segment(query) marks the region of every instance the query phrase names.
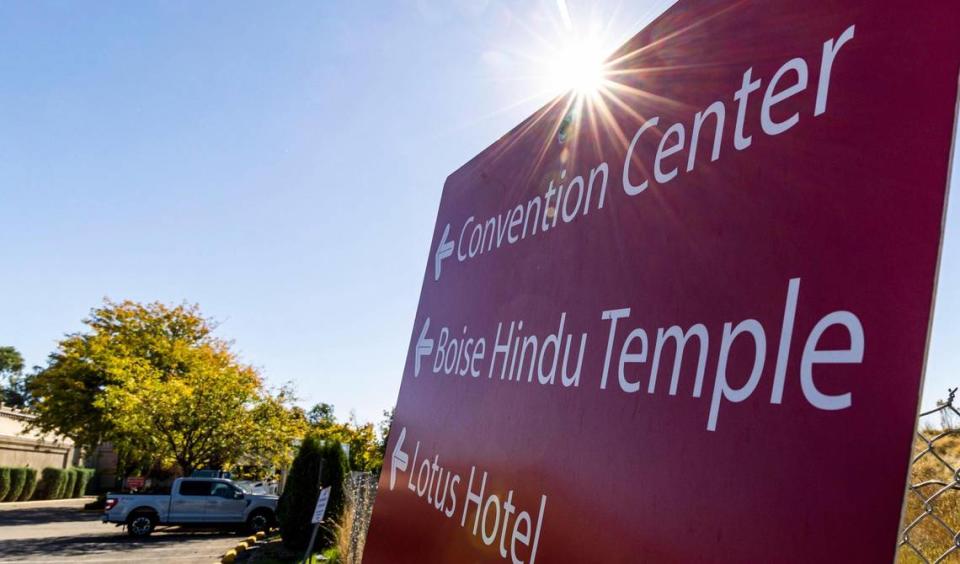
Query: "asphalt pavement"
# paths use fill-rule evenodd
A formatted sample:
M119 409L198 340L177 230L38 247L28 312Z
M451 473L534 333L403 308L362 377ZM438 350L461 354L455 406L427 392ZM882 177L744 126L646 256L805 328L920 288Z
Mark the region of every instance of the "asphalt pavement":
M114 525L101 523L101 512L83 512L82 506L93 498L6 504L0 504L0 562L68 563L79 562L141 562L158 563L167 562L212 564L219 561L222 554L234 546L241 538L231 532L183 530L176 528L160 528L149 538L142 540L131 540L121 528Z

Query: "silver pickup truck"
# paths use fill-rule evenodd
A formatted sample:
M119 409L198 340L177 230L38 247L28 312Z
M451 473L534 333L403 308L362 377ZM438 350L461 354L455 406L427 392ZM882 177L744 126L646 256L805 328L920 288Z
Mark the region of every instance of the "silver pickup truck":
M251 532L256 532L267 528L274 524L278 497L273 495L260 495L246 492L229 480L216 478L179 478L173 484L170 495L132 494L107 494L103 523L126 525L128 534L134 537L147 537L159 525L174 525L231 528L243 528Z

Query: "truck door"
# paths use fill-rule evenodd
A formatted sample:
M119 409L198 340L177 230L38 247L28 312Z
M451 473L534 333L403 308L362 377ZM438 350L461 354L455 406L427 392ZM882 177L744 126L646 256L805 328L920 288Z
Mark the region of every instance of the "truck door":
M213 482L206 480L181 479L179 483L179 490L172 493L171 497L169 521L175 523L201 522L207 520L205 513L210 499Z
M210 500L207 506L207 520L213 522L244 522L244 513L248 503L243 491L239 488L227 482L214 482L211 493Z

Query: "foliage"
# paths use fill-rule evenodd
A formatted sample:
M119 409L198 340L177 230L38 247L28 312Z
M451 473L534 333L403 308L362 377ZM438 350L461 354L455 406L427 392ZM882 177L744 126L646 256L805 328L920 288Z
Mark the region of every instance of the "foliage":
M4 374L13 373L20 373L24 368L24 362L22 356L17 350L16 348L9 346L2 346L0 349L0 373Z
M31 499L35 496L37 484L37 470L33 468L25 468L26 472L23 490L18 500L19 501L27 501Z
M340 552L338 548L334 547L323 551L322 556L327 564L339 564L343 561L340 557Z
M329 501L327 506L324 520L321 524L317 539L317 549L326 549L336 544L338 526L347 501L347 494L346 490L350 472L348 460L340 444L332 441L326 441L322 448L322 458L323 462L320 482L322 487L331 486L331 491Z
M249 413L254 425L247 436L245 453L241 461L246 466L251 466L270 470L286 468L292 460L294 440L303 436L308 428L302 410L294 405L296 398L291 386L283 386L273 393L263 393L258 403L250 409Z
M64 491L66 485L68 472L64 469L48 467L42 470L40 479L38 483L34 497L36 499L46 500L59 499Z
M322 428L336 424L336 420L334 412L334 405L321 402L312 407L306 416L310 425L315 428Z
M379 423L378 428L380 437L379 450L381 462L385 457L386 448L392 426L395 408L383 411L384 419Z
M324 520L319 530L315 547L318 551L332 546L336 543L337 524L344 508L346 497L346 481L349 474L349 466L341 444L330 441L323 442L317 434L311 433L306 437L294 462L278 507L278 517L284 545L292 549L304 549L308 543L312 530L311 519L321 487L331 486L331 491Z
M69 498L73 497L74 491L77 481L78 473L76 468L66 468L66 475L67 479L62 490L58 494L58 498Z
M61 470L60 470L62 478L57 481L57 486L55 494L50 499L62 499L66 497L66 491L70 480L71 474L70 469L66 468Z
M77 475L76 483L73 492L72 497L81 497L86 493L87 487L94 475L95 470L91 468L73 468Z
M293 396L287 388L273 394L266 390L256 369L239 361L228 342L211 335L217 325L201 315L197 306L106 302L83 321L88 331L67 336L49 358L48 366L32 378L29 386L38 418L34 425L42 430L58 432L89 448L109 440L122 456L121 466L127 468L177 464L186 475L202 467L223 468L240 462L249 453L264 464L282 465L289 460L291 442L302 433L305 423L292 408Z
M0 348L0 387L0 402L6 406L24 409L29 404L29 394L27 390L27 377L23 375L24 363L22 356L14 347L4 346Z
M0 499L0 501L17 501L23 493L28 471L28 469L23 467L15 467L10 469L10 489L4 498Z
M284 545L292 549L303 549L309 541L311 517L319 491L317 487L321 461L321 442L315 434L308 434L302 443L288 475L284 489L278 503L277 517Z
M11 489L11 469L6 467L0 467L0 501L2 501L6 496Z
M356 504L354 503L353 496L348 495L345 500L345 504L341 513L336 523L336 539L332 548L323 553L330 560L337 562L352 562L359 561L362 554L355 554L351 551L354 547L351 542L354 531L353 528L356 523Z
M307 412L307 419L313 432L322 440L337 442L347 445L349 449L349 466L351 470L379 473L383 463L383 449L375 426L371 423L359 423L353 413L347 422L342 423L337 421L334 415L332 405L320 402ZM380 423L380 428L384 429L384 423Z

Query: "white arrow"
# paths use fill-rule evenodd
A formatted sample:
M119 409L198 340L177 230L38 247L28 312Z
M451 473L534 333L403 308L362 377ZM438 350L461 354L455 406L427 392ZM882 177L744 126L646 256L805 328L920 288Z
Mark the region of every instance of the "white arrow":
M427 318L418 338L415 350L415 377L419 376L422 356L429 356L433 350L434 339L426 338L430 323L430 318Z
M406 430L404 426L401 431L392 453L392 461L390 477L390 489L393 490L396 480L396 474L398 469L401 471L406 471L408 466L408 454L402 451L401 447L405 438Z
M453 255L455 245L454 241L447 241L450 229L450 224L447 224L444 230L435 255L435 281L440 279L441 271L441 261Z

